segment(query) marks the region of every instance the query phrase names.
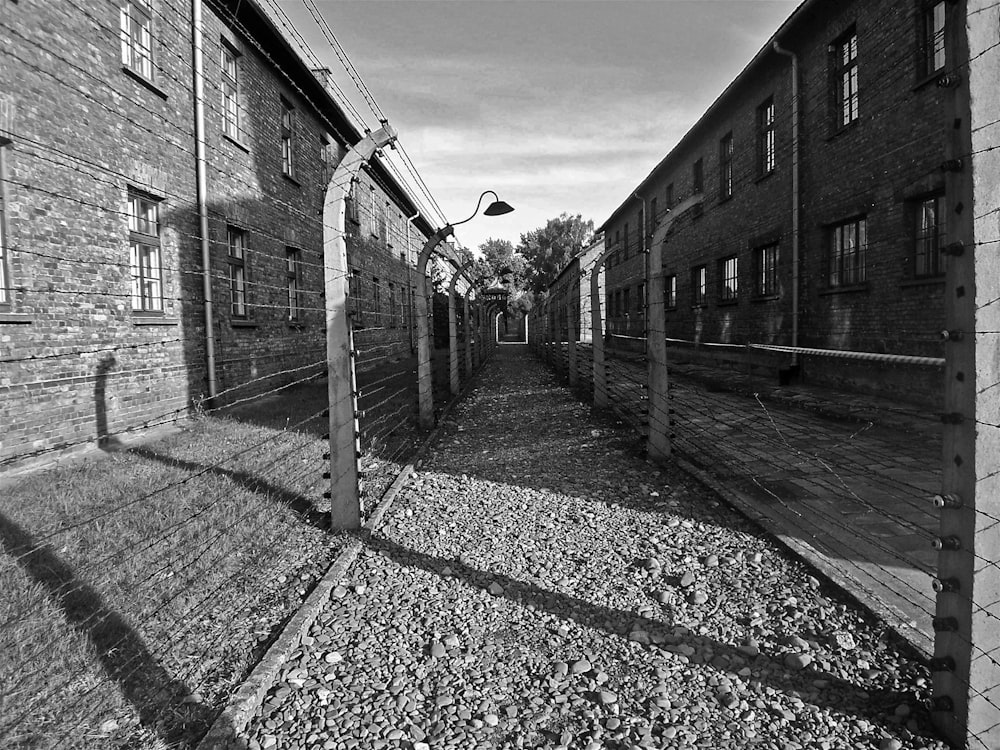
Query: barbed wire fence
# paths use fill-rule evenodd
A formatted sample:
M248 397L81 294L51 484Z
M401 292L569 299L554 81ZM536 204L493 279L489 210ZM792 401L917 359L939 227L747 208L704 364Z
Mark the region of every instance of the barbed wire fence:
M909 326L897 339L910 353L782 346L754 339L753 328L734 330L730 342L669 338L663 320L670 297L650 283L649 297L633 307L600 290L590 319L589 278L620 250L580 258L531 315L531 345L581 396L611 410L644 439L652 455L657 441L715 486L725 486L742 508L815 562L821 570L890 624L923 654L935 691L928 707L940 729L959 747L996 748L1000 726L1000 582L997 539L1000 511L994 503L1000 423L994 396L1000 377L996 369L996 268L994 250L997 239L989 186L999 173L994 136L1000 115L990 96L980 96L970 125L941 156L946 178L948 253L944 319L929 331ZM910 403L788 383L783 376L793 363L817 369L836 363L861 363L945 386L935 404ZM971 51L947 76L981 85L997 70L997 43L976 26L983 3L969 4ZM886 332L876 323L831 323L823 332L830 341L851 333L856 341L881 341ZM889 250L908 239L890 236L868 244L867 268L899 267ZM949 90L950 122L969 123L967 83ZM618 282L633 286L653 278L641 270ZM661 367L651 366L656 336L665 351ZM706 258L722 254L725 246L707 248ZM969 177L973 164L981 183L975 189ZM752 219L738 234L759 232Z

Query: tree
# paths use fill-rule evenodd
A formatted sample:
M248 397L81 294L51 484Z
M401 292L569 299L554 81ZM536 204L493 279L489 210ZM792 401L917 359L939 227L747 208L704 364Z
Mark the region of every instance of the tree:
M593 220L584 221L581 214L573 216L563 212L559 217L548 220L545 226L521 235L521 240L515 252L524 258L526 264L525 275L528 289L537 295L544 293L570 259L580 252L592 239L594 228Z

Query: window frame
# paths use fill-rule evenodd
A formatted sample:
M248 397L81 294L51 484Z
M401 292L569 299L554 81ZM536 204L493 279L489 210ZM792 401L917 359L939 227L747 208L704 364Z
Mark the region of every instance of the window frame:
M657 224L658 204L658 198L654 195L650 201L650 207L649 212L647 233L651 237Z
M919 31L918 53L920 61L919 74L921 78L928 78L940 74L947 67L948 49L947 41L949 20L948 2L944 0L921 0L918 19ZM940 29L937 28L937 12L940 8L941 14L941 22ZM940 52L940 64L937 60Z
M243 123L243 113L241 103L241 63L242 53L226 40L222 38L220 48L220 91L222 99L223 135L241 144L244 142ZM231 66L232 74L228 71Z
M295 180L295 150L294 146L295 134L295 107L285 96L279 95L280 104L279 123L279 136L281 147L282 175Z
M677 278L676 274L668 274L663 277L663 284L664 306L664 310L672 310L677 308Z
M665 207L668 212L673 208L674 202L674 183L672 182L666 186L665 193Z
M755 247L754 252L754 293L756 297L774 297L778 295L778 276L777 272L780 255L779 242L771 242Z
M363 327L364 323L362 296L362 289L363 279L361 270L356 268L350 268L348 278L348 290L350 317L352 324L358 327Z
M704 194L704 162L702 157L700 157L692 163L692 177L693 195Z
M834 120L835 130L841 130L852 125L860 120L859 39L856 26L852 26L833 42L833 72ZM845 60L845 54L849 59Z
M945 195L943 190L917 198L913 202L913 238L911 262L911 274L914 279L933 279L942 277L945 273L945 257L942 251L946 237L946 212L944 203ZM929 233L922 225L922 220L926 216L924 208L929 202L934 204L935 223ZM931 246L924 252L920 250L923 241ZM921 269L921 257L928 258Z
M153 33L153 10L151 0L120 0L119 5L120 15L120 57L123 68L130 73L150 83L155 81L154 49L155 37ZM144 32L149 45L143 46L142 36ZM146 54L136 54L140 50Z
M868 241L867 215L860 215L828 226L827 257L828 262L827 285L828 289L839 289L863 286L867 281L866 260ZM843 242L847 228L853 230L855 246L851 252L847 252Z
M164 312L164 284L163 277L162 244L160 232L160 208L162 200L140 190L127 188L127 208L126 212L132 287L131 302L132 312L145 316L162 316ZM133 208L144 204L154 208L152 221L154 232L142 231L149 228L150 219ZM155 294L148 292L151 284L157 289ZM149 258L154 258L155 262L143 262ZM145 248L147 252L143 253L141 248Z
M371 305L373 316L373 321L376 328L384 328L382 316L381 294L380 283L380 278L372 276L372 298Z
M707 305L708 280L706 264L701 264L691 268L691 289L692 307L699 307Z
M250 315L248 287L246 230L234 225L226 225L227 265L229 273L230 310L230 318L238 320L250 320Z
M776 142L774 97L770 96L757 107L757 177L762 178L774 173L776 166Z
M397 315L398 315L396 295L396 286L394 282L388 280L387 285L388 317L388 328L397 328Z
M719 147L719 166L720 188L720 200L727 200L733 197L734 191L734 172L733 168L734 156L734 144L732 130L720 138Z
M299 247L286 246L285 251L286 268L285 272L286 280L288 321L294 323L301 322L303 317L302 298L303 291L301 274L302 260L302 251Z
M623 229L623 255L622 260L627 260L629 256L629 222L625 222Z
M718 302L728 304L738 302L739 298L739 259L737 254L733 254L718 260Z

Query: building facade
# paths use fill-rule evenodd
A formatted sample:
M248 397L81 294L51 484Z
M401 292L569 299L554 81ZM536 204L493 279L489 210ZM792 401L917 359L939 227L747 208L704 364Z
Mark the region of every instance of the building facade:
M322 371L325 354L322 211L326 186L342 156L362 137L323 85L255 2L206 2L199 25L192 6L153 0L84 0L78 3L4 3L0 8L0 339L0 459L4 463L176 420L215 391L217 404L238 400ZM410 354L413 255L433 229L384 166L374 159L353 188L346 231L363 366ZM201 128L195 98L199 79L203 90Z
M943 207L947 129L944 86L959 64L950 41L957 7L947 2L842 2L806 0L688 132L603 225L610 247L617 249L608 267L608 292L613 334L644 336L636 320L644 303L644 250L669 216L671 223L663 245L667 337L685 341L786 346L942 358L945 217ZM833 356L803 355L799 362L804 377L853 388L883 387L895 379L935 399L940 389L941 368L896 365L890 360L872 365ZM692 195L701 197L701 204L675 216L670 210Z

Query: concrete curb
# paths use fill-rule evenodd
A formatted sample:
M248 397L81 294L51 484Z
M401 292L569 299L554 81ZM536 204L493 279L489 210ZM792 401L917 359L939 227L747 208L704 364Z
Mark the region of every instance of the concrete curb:
M251 673L233 695L197 746L195 750L246 750L248 744L236 735L244 731L289 655L297 648L329 600L333 590L345 576L363 547L363 539L355 537L350 539L300 607L287 623ZM440 434L440 424L456 404L472 390L484 366L489 363L488 358L466 383L458 395L449 401L439 415L438 424L428 434L415 452L413 458L401 469L392 483L382 496L362 530L370 534L375 531L394 500L422 460L427 450Z

